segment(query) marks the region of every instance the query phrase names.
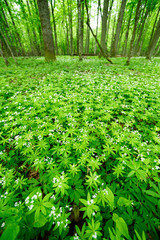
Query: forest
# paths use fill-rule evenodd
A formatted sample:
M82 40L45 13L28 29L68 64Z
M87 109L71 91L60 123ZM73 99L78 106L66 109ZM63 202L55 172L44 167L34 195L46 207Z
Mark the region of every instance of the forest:
M7 240L155 240L160 240L160 59L160 0L0 0L0 7L0 240Z

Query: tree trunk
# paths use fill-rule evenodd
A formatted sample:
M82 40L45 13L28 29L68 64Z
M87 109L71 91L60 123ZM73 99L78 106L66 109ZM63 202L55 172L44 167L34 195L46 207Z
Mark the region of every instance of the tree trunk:
M86 36L86 40L85 51L86 54L89 54L89 50L90 36L90 30L87 24ZM90 10L90 15L91 13L91 8ZM90 24L90 23L89 22L89 24Z
M68 5L68 9L69 21L69 25L70 39L70 53L72 57L73 55L73 31L72 16L72 0L67 0Z
M65 33L66 39L67 53L68 56L69 54L70 51L69 50L70 46L69 41L69 34L68 25L68 21L67 17L68 17L66 14L66 12L64 0L63 1L63 23L66 23L64 24L66 29L66 35Z
M34 8L36 15L38 19L36 19L37 21L37 29L40 41L40 54L43 55L44 53L44 44L43 40L42 31L40 20L38 8L37 1L35 0L31 1L30 2L32 6L32 8Z
M35 31L33 19L33 17L31 13L30 5L28 0L26 0L27 5L29 14L31 18L29 19L31 19L31 23L33 35L34 38L33 41L35 48L37 51L37 55L40 55L40 47L37 42L38 42L37 39L37 35Z
M121 6L120 9L118 18L116 31L114 40L112 48L111 54L113 57L116 56L119 39L120 33L121 30L123 17L126 4L127 0L122 0Z
M132 56L133 48L134 41L135 39L136 31L139 19L140 12L141 2L143 0L138 0L136 11L135 19L134 28L132 33L132 37L131 39L129 51L127 61L126 60L126 65L129 65L130 64L130 60Z
M145 2L144 8L141 20L141 24L142 23L140 28L139 35L137 33L137 38L134 49L133 53L134 51L133 55L137 55L140 47L140 43L141 41L142 35L144 28L145 23L147 19L149 13L149 9L147 8L145 13L144 15L144 11L146 7L147 2Z
M14 20L13 17L10 7L7 1L8 0L4 0L7 7L7 9L9 13L13 26L16 36L18 41L17 42L19 45L21 49L22 53L24 53L23 48L21 41L20 35L19 34Z
M53 39L51 26L50 21L50 15L48 5L48 1L46 0L37 0L38 5L39 13L41 24L43 36L44 45L45 53L45 60L47 61L56 60L54 45Z
M160 49L160 40L159 43L156 45L158 45L155 50L154 55L155 57L157 55Z
M160 11L160 8L159 8L157 13L156 16L152 30L150 38L149 45L149 47L152 41L154 32L155 32L156 25Z
M127 29L125 37L124 47L123 52L123 56L126 56L127 52L127 46L129 34L130 24L132 15L133 7L132 5L131 9L128 22Z
M109 0L104 0L103 10L102 23L101 39L101 45L103 49L103 51L107 52L105 51L107 51L106 44L106 34L107 24L108 14L108 10Z
M116 20L116 16L115 14L114 19L112 31L112 35L111 46L111 50L113 47L114 40L115 30Z
M154 52L155 48L160 36L160 18L159 18L155 32L153 36L153 38L148 50L146 58L150 60Z
M97 13L97 18L96 31L96 39L98 35L98 22L99 16L100 4L100 0L98 0ZM97 52L97 43L95 39L95 43L94 54L98 53Z
M111 18L111 13L113 5L114 0L111 0L111 1L108 14L108 20L107 24L106 37L106 48L109 49L107 48L108 46L107 47L108 40L109 31Z
M57 32L55 18L54 12L55 4L55 0L54 1L54 6L52 0L50 1L52 2L50 2L52 14L53 22L54 33L55 47L56 55L58 55L58 45L57 36Z
M81 0L77 0L78 14L78 35L79 49L79 60L82 61L83 57L82 59L83 49L83 43L82 28L82 17L81 4Z
M31 31L30 33L30 28L28 24L28 17L25 10L24 5L24 4L23 0L19 0L20 5L22 13L24 17L26 23L26 27L28 36L28 39L30 43L31 54L34 55L36 55L34 44L34 42L32 38Z
M5 53L5 50L3 41L0 39L0 47L1 45L0 53L2 56L7 67L9 64L9 63Z
M82 55L83 53L83 44L84 40L83 42L84 38L84 0L81 0L81 27L82 31L81 29L82 35Z
M17 62L15 58L12 49L10 47L9 44L6 38L5 38L5 36L4 36L3 32L0 27L0 33L1 33L3 39L4 39L4 42L6 43L6 45L7 46L11 54L11 56L12 56L17 66ZM3 41L2 41L3 42ZM3 44L3 43L2 44ZM2 50L3 51L3 50Z
M91 27L89 23L90 22L89 19L89 14L88 9L87 0L85 0L85 3L87 15L87 20L86 24L87 24L92 34L96 41L98 46L99 46L101 53L102 57L103 55L112 65L112 62L108 57L104 51L98 40Z

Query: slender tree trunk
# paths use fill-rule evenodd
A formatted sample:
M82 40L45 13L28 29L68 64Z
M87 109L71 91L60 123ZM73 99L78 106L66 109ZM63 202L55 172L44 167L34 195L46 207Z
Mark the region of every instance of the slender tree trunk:
M8 60L5 53L5 51L4 44L0 38L0 47L1 45L0 53L2 56L7 67L9 64Z
M9 50L11 54L11 55L17 65L17 62L13 53L12 49L11 49L7 40L4 35L2 30L1 29L0 27L0 32L2 36L3 40L4 38L5 43Z
M160 7L157 12L156 16L152 30L150 38L149 45L149 47L151 43L153 38L153 35L155 31L156 26L158 19L158 18L160 11Z
M98 35L98 22L99 18L100 4L100 0L98 0L97 13L97 17L96 30L96 39ZM98 53L97 52L97 43L95 39L95 43L94 54Z
M154 52L155 48L160 36L160 18L159 18L155 32L153 36L153 38L148 50L146 58L150 60Z
M83 45L84 39L84 0L81 0L81 24L82 38L82 55L83 53L83 47L84 43Z
M43 36L44 45L45 53L45 60L47 61L56 60L54 45L53 39L51 26L50 21L50 15L48 5L48 1L46 0L37 0L39 12L41 24Z
M158 43L153 56L156 56L158 53L160 49L160 40L159 43Z
M125 19L123 19L123 24L122 25L120 34L118 43L116 55L117 53L120 54L120 49L122 42L122 37L124 33ZM121 54L122 56L122 52L121 50Z
M128 42L129 32L131 20L133 8L133 7L132 5L131 9L128 22L127 29L125 37L124 48L123 52L123 56L126 56L127 52L127 44Z
M133 55L137 55L137 54L139 50L141 40L143 31L144 30L144 26L147 19L149 13L149 9L147 8L145 13L144 15L144 9L143 11L142 17L141 20L141 25L139 33L139 36L137 33L137 38L133 52ZM145 4L144 8L145 10L147 2L145 2Z
M79 60L82 61L83 57L82 59L83 49L83 43L82 28L82 17L81 4L81 0L77 0L78 14L78 37L79 41L78 39L79 45Z
M32 38L32 34L31 34L29 25L28 24L28 17L25 10L24 5L24 4L23 0L19 0L20 5L21 9L22 12L26 23L26 27L28 36L28 39L30 43L31 54L34 55L36 55L34 44L34 42Z
M68 21L66 13L65 5L64 0L63 1L63 23L66 23L64 24L66 29L66 35L65 33L66 39L67 53L68 56L69 54L69 50L70 46L69 41L69 34L68 25Z
M51 6L52 15L53 21L54 34L55 46L56 55L58 55L58 44L57 35L57 31L55 19L54 9L55 7L55 0L54 0L54 4L53 6L53 1L51 0L50 4Z
M69 25L70 39L70 53L72 57L73 54L73 31L72 16L72 0L67 0L68 5L68 9L69 21Z
M5 3L7 7L7 9L9 13L12 23L14 30L15 33L18 41L17 42L19 45L21 49L21 52L24 53L23 48L21 41L21 39L16 26L12 13L9 5L7 0L4 0Z
M89 49L90 37L90 30L87 24L86 37L85 53L88 54L89 53ZM91 13L91 8L90 10L90 15ZM90 23L89 22L89 24L90 24Z
M106 53L107 50L106 45L106 32L107 26L108 12L109 0L104 0L103 10L102 23L101 39L101 45L103 49Z
M8 41L9 43L12 47L14 54L14 55L18 56L17 53L17 37L13 31L13 33L9 30L12 30L12 27L10 27L8 22L7 19L6 15L2 7L1 6L0 13L1 25L3 28L3 30L5 34L5 36L7 32ZM18 44L18 48L20 47Z
M33 20L33 17L31 12L30 5L28 0L26 0L27 5L29 14L30 16L32 29L33 35L33 41L35 48L37 51L37 55L40 55L40 47L37 42L38 42L37 39L37 35L35 31Z
M115 30L116 20L116 16L115 14L114 19L112 31L112 35L111 46L111 50L113 47L114 40Z
M111 1L108 14L108 20L107 24L106 37L106 47L108 50L108 44L107 46L108 42L109 28L110 28L111 16L112 9L114 0L111 0Z
M35 12L37 17L37 29L40 41L40 54L43 55L44 53L44 44L43 40L42 31L40 20L39 13L38 9L37 0L32 0L34 1L30 1L30 2L32 6L32 10L33 8Z
M122 0L122 1L119 13L117 24L116 31L113 44L111 54L113 57L116 56L117 50L119 39L121 29L122 25L123 15L124 17L124 12L127 0Z
M85 0L85 3L87 15L87 20L86 24L87 24L91 32L97 43L97 45L98 45L101 52L102 57L103 55L112 65L112 62L108 57L104 51L96 36L93 31L89 23L90 22L89 19L89 14L88 9L87 0Z
M131 42L130 43L130 47L127 60L126 63L126 65L129 65L130 64L130 60L132 56L133 48L134 41L135 39L136 31L139 19L140 12L141 2L143 0L138 0L136 11L135 19L134 28L132 34Z

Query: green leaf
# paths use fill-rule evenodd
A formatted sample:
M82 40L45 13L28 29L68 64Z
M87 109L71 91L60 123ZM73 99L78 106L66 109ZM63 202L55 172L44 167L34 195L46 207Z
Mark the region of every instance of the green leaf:
M39 228L44 226L46 224L47 220L47 219L40 211L39 216L35 221L34 226L35 227Z
M149 195L157 198L160 198L160 194L158 194L150 190L145 190L144 192Z
M7 227L2 235L0 239L3 240L14 240L16 239L20 229L18 225L16 223L12 223L14 224L7 226Z
M134 175L135 173L135 171L131 171L128 175L128 177L130 177Z
M132 201L122 197L121 196L118 200L117 204L120 206L130 206L130 205Z
M116 227L122 235L124 235L128 240L130 238L127 225L123 218L119 217L118 215L114 213L113 215L113 219L112 217L113 221L117 222L116 223Z

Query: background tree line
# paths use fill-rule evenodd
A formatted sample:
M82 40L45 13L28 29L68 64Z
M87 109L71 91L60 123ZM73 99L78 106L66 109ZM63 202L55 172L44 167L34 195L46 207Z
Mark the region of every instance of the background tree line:
M114 57L118 55L127 57L127 64L129 64L131 56L146 56L149 60L152 55L159 56L160 52L160 0L1 0L0 7L0 53L8 64L7 56L40 56L45 55L46 60L56 59L56 55L79 55L79 59L82 60L84 54L93 54L103 56L107 58L111 63L110 57Z

